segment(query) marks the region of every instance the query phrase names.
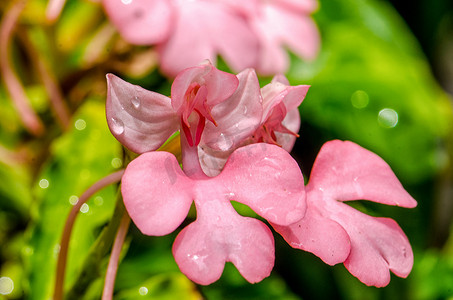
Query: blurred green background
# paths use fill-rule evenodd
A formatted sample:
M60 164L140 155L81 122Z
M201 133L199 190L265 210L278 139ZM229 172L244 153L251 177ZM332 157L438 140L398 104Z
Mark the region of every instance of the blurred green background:
M414 269L406 280L394 276L386 288L367 287L347 272L342 264L330 268L313 255L291 248L276 234L276 263L272 275L258 284L248 284L229 263L219 281L207 287L196 286L180 273L171 253L171 246L177 232L165 237L143 237L135 227L131 227L116 282L116 299L196 299L201 296L213 299L453 299L453 241L450 236L453 207L453 176L452 172L453 144L451 97L453 90L453 5L451 0L417 0L408 5L404 1L362 0L321 0L319 9L314 16L321 34L322 45L318 58L309 63L294 56L287 76L291 84L308 84L313 85L300 108L302 123L299 139L292 153L307 176L319 148L326 141L334 138L351 140L377 153L388 162L405 187L418 202L418 208L406 209L360 202L357 208L372 215L393 217L406 233L413 247L415 258ZM156 54L152 48L132 46L123 41L106 19L100 4L82 0L68 0L60 18L53 25L45 20L46 0L29 0L17 21L8 59L23 85L33 108L43 121L45 132L37 136L24 129L3 80L0 88L0 299L51 299L60 237L67 214L79 195L94 182L122 166L121 146L110 134L105 119L105 74L111 72L151 90L169 95L170 82L160 75L156 65ZM112 216L118 189L112 185L97 194L81 209L71 240L66 285L70 299L100 299L107 257L97 261L86 278L79 278L95 241ZM58 122L52 108L47 77L61 90L70 118L68 124ZM0 1L3 41L8 18L17 1Z

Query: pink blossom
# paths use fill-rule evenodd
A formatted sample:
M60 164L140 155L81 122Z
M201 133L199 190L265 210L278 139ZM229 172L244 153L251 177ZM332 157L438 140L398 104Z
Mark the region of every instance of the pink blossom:
M296 54L309 60L317 54L319 46L319 34L310 15L317 7L317 2L313 0L296 1L292 0L277 0L271 1L259 0L235 1L227 0L177 0L173 1L163 0L103 0L105 11L122 36L131 43L141 45L156 45L160 55L161 71L170 76L175 76L179 71L208 59L215 63L219 54L227 62L231 69L237 72L246 68L253 67L263 74L284 73L288 67L288 56L285 49L287 47Z
M220 172L228 157L238 147L253 143L264 142L278 145L287 151L290 152L298 135L300 124L300 117L298 107L304 99L309 89L309 85L289 86L288 80L282 75L278 75L273 78L272 82L262 88L260 92L262 100L262 116L259 124L257 128L254 132L246 131L242 128L230 126L230 130L236 131L236 134L231 133L226 136L217 130L218 134L204 137L201 141L198 153L201 163L204 172L210 176L215 176ZM234 106L233 114L241 114L247 106ZM210 131L216 130L214 124L207 124L206 129ZM228 116L232 121L235 118ZM231 137L235 137L234 141Z
M108 92L106 106L107 121L112 133L124 146L137 153L142 153L158 149L175 131L181 130L188 142L189 146L198 145L203 134L205 139L211 141L208 145L215 148L219 142L217 136L221 135L235 144L237 140L241 140L250 135L258 127L262 113L262 107L257 77L253 70L247 69L236 76L218 70L209 63L183 70L175 79L171 89L171 98L159 94L128 83L111 74L107 74L108 86ZM212 124L211 130L204 130L207 123ZM237 109L242 109L242 113L238 114ZM236 132L237 128L241 128L241 132Z
M305 0L301 1L293 0L282 0L266 1L262 0L258 12L251 16L250 21L252 27L259 41L260 47L258 61L256 67L258 73L265 75L283 73L289 68L289 57L286 51L286 47L294 53L303 58L308 59L313 59L318 54L320 42L319 33L314 22L309 15L317 8L317 2L314 0Z
M365 284L380 287L387 285L390 280L390 270L399 277L407 277L413 265L413 253L407 237L395 221L389 218L371 217L341 202L363 199L389 205L394 205L411 208L416 206L416 201L407 193L390 168L382 159L373 153L351 142L335 140L326 143L322 148L314 164L309 182L306 187L307 195L307 211L305 217L296 223L289 226L273 225L274 229L279 232L292 247L311 252L318 256L329 265L343 263L350 272Z
M183 222L193 201L197 210L197 219L178 234L173 247L173 253L181 271L198 284L210 284L219 278L227 261L232 262L249 282L257 282L268 276L273 268L274 258L274 243L271 231L261 222L255 219L238 215L231 204L231 200L246 204L261 216L274 224L286 226L302 218L305 211L305 197L304 186L299 183L304 180L297 164L286 151L277 146L265 144L254 144L240 148L232 153L220 175L211 178L206 176L200 179L189 177L181 170L175 156L166 152L152 152L144 153L129 164L122 179L122 194L126 208L133 221L145 235L164 235L172 232Z

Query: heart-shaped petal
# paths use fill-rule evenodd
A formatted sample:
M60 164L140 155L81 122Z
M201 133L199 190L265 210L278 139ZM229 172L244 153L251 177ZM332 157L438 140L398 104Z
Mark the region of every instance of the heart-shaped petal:
M159 236L168 234L174 231L184 220L190 208L193 198L193 182L182 171L176 159L172 154L165 152L158 152L157 151L144 153L129 163L122 178L122 182L121 189L124 203L129 214L132 220L143 234L150 235Z
M348 258L351 248L349 236L340 224L322 215L315 206L308 204L307 210L303 219L295 223L288 226L280 226L272 223L273 228L280 233L288 244L295 248L310 252L316 255L329 265L333 265L344 262Z
M411 270L413 265L413 253L409 242L406 236L402 230L394 220L387 218L381 218L371 217L361 213L347 206L342 210L343 216L333 218L344 227L350 237L351 243L351 252L344 264L351 274L367 285L381 287L386 286L390 280L390 270L399 277L407 277Z
M274 262L274 243L272 234L268 227L261 222L257 220L240 216L236 213L230 203L226 201L215 201L197 202L197 220L182 230L175 240L173 247L173 254L180 269L190 279L200 284L207 285L212 283L219 279L223 271L225 262L232 262L246 280L252 283L258 282L270 275Z

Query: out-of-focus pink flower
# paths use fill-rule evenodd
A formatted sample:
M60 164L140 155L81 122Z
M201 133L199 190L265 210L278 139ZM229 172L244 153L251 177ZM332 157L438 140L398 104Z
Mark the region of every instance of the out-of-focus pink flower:
M182 272L192 280L200 284L209 284L217 280L221 275L225 262L232 262L246 279L251 282L257 282L268 276L273 268L274 258L274 243L271 231L260 221L238 215L229 201L233 200L247 205L258 214L270 222L284 226L295 222L303 217L305 210L305 197L304 186L299 183L304 180L297 164L286 151L277 146L266 144L254 144L237 149L230 157L221 173L217 177L197 179L187 176L181 169L175 157L168 152L152 152L144 153L129 164L123 176L121 190L126 208L133 221L145 235L164 235L172 232L183 222L194 200L197 211L197 220L181 231L174 243L173 254Z
M183 69L198 64L203 60L208 59L215 63L219 54L235 72L251 67L257 69L259 73L267 75L271 74L284 73L288 67L288 56L285 49L287 47L297 55L309 59L316 56L319 46L319 33L310 15L317 7L317 2L313 0L296 1L292 0L277 0L271 1L261 0L235 1L217 0L178 0L174 1L162 0L103 0L106 13L124 38L131 43L142 45L156 45L160 55L161 69L167 75L174 76Z
M308 59L314 59L319 51L320 41L319 33L315 24L310 15L317 7L317 2L314 0L305 0L301 1L293 0L284 0L264 1L260 1L259 11L251 16L250 21L252 27L259 41L260 48L256 69L259 74L268 75L283 73L289 68L289 57L286 50L286 47L294 53L303 58Z
M231 133L227 135L221 134L213 135L202 138L199 149L199 155L201 164L204 172L210 176L214 176L218 174L223 167L229 155L237 148L248 144L262 142L279 145L288 152L292 151L300 126L300 117L298 107L304 99L309 89L309 85L289 86L288 80L282 75L278 75L273 78L272 82L262 88L260 92L262 99L262 107L263 113L258 127L252 134L247 130L247 135L243 134L244 128L230 126ZM248 108L245 106L236 106L232 114L240 115L241 111ZM213 124L207 124L206 127L210 132L215 130ZM235 139L231 139L234 135Z
M176 131L180 129L185 135L190 146L198 145L202 136L209 141L208 145L212 147L223 147L217 144L223 142L216 137L221 136L230 141L239 141L252 134L256 129L261 119L262 107L257 77L253 70L247 69L236 76L219 70L208 63L183 70L174 80L171 91L171 98L159 94L128 83L111 74L107 74L108 86L108 92L106 106L107 121L112 134L127 148L137 153L142 153L155 150L159 147ZM209 130L205 130L206 124L212 124ZM241 109L241 113L236 112Z
M413 255L411 247L405 234L394 220L387 218L368 216L341 202L362 199L389 205L394 205L411 208L416 206L416 201L407 193L390 168L379 156L351 142L335 140L326 143L322 148L314 164L309 182L306 187L307 195L307 209L305 217L298 222L289 226L272 225L292 247L311 252L318 256L329 265L344 263L347 270L365 284L380 287L387 285L390 280L390 271L401 277L406 277L411 270L413 263Z

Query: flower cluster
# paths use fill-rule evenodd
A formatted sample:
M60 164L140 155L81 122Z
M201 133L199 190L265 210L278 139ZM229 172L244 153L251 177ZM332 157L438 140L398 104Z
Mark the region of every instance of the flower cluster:
M196 65L206 58L215 62L219 53L233 70L238 71L252 66L261 74L269 75L284 72L290 63L284 46L300 56L309 59L315 57L319 47L319 36L316 26L309 15L317 8L317 2L313 0L276 0L272 1L262 0L239 1L235 0L170 0L103 0L105 11L122 36L130 43L141 45L156 45L160 56L160 69L169 76L174 76L182 69ZM191 49L186 51L181 49Z
M182 272L199 284L209 284L220 278L225 262L232 262L248 282L257 282L270 275L274 262L274 243L270 229L261 221L239 215L234 209L231 200L245 204L270 223L275 230L293 247L311 252L330 265L343 263L351 273L367 285L384 286L390 281L390 271L401 277L407 276L412 268L413 254L407 238L393 219L369 217L342 202L362 199L390 205L414 207L417 203L404 189L388 165L376 155L351 142L333 141L326 143L321 150L313 167L309 182L306 186L298 165L289 154L300 127L298 108L308 90L308 86L290 86L284 76L278 76L261 89L256 74L251 68L236 75L223 72L208 63L183 70L176 76L171 89L171 97L167 97L128 83L113 75L108 74L107 120L112 133L126 147L140 155L128 165L122 180L122 194L126 208L133 221L144 234L157 236L171 233L181 225L193 202L197 210L197 219L179 233L173 246L174 257ZM178 129L181 138L182 170L174 154L156 150ZM293 1L279 1L289 5Z

